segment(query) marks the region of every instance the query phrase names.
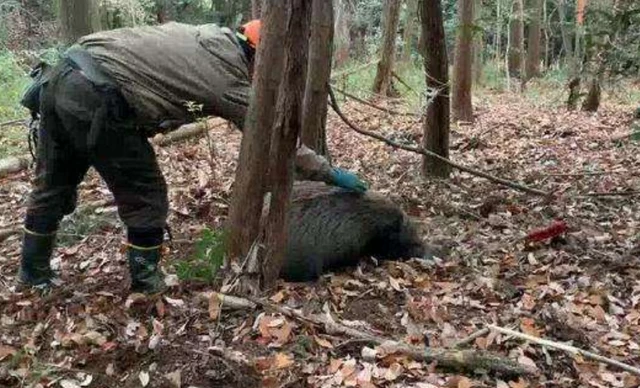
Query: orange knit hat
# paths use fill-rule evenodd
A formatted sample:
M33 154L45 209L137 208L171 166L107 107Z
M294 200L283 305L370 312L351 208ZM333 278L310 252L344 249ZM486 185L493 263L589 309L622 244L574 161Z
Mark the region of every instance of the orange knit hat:
M260 35L261 21L257 19L256 20L252 20L242 25L241 29L242 33L247 39L248 44L253 48L256 49L260 41Z

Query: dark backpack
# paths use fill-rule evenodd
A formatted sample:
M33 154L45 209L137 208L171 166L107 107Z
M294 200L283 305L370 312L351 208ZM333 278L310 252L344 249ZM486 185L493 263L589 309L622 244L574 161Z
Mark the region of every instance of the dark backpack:
M37 119L40 109L40 94L42 87L49 79L52 70L52 66L46 63L41 61L32 69L29 75L32 79L32 83L23 95L21 101L20 100L21 105L29 109L33 119Z

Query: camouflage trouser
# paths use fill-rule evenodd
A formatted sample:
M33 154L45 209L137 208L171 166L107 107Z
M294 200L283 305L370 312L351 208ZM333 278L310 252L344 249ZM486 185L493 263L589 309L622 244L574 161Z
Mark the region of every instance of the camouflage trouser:
M136 130L133 120L133 114L120 94L112 90L108 93L98 89L77 70L63 64L42 91L41 106L41 121L37 154L36 177L28 205L26 227L40 233L54 232L61 218L75 209L78 185L83 179L89 167L94 167L107 184L115 199L120 217L128 228L165 228L168 209L167 190L165 181L157 163L154 152L146 137Z

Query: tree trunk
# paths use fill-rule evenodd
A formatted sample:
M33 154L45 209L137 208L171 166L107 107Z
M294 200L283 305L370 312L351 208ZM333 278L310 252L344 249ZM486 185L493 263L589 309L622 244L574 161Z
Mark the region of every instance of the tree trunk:
M99 9L96 0L59 0L59 14L62 31L65 43L72 44L79 38L100 30L100 24Z
M530 12L529 12L531 19L529 26L528 45L526 68L526 80L539 76L540 72L540 57L541 47L540 43L541 37L541 17L543 2L543 0L530 0Z
M402 61L407 62L411 59L411 55L413 43L415 35L415 29L417 17L417 12L418 0L407 0L407 13L404 30L403 38L403 42Z
M334 28L333 7L332 0L313 0L311 19L311 33L309 41L309 57L303 108L301 141L322 156L328 157L328 151L326 137L326 123L328 106L327 102L328 94L328 84L331 72L332 53Z
M524 64L524 38L523 40L524 33L523 12L521 0L514 0L512 8L512 16L510 32L510 41L508 59L508 69L511 76L520 76L523 64Z
M601 91L600 82L598 77L594 77L591 81L589 89L582 106L582 110L588 112L596 112L599 107L601 99Z
M261 12L263 7L262 4L264 0L252 0L251 3L252 9L251 7L252 13L252 18L255 19L260 19L262 12Z
M449 154L450 105L448 79L448 61L443 22L441 0L422 0L420 8L421 21L422 25L421 40L425 45L427 49L424 53L424 63L426 75L426 84L429 92L436 94L426 108L426 114L423 126L424 133L423 142L426 149L434 152L443 157L448 158ZM450 166L432 157L424 156L422 170L424 176L449 177Z
M382 45L380 52L380 62L378 63L377 72L374 81L373 88L373 92L384 95L390 94L393 65L394 65L397 30L398 26L400 5L400 0L386 0L384 24L384 35Z
M278 98L278 94L284 68L284 52L282 43L285 39L285 29L281 27L287 22L287 4L281 0L265 0L262 19L261 43L258 48L253 83L253 90L247 114L234 186L234 190L229 217L228 253L230 258L244 257L257 237L263 205L270 149L271 134L275 116L275 109Z
M308 30L308 18L312 0L289 0L290 8L287 23L287 36L284 42L286 63L282 88L279 94L278 109L278 120L274 128L271 143L271 164L269 176L270 182L271 198L266 226L266 254L262 264L263 289L268 289L274 286L276 282L285 257L287 241L288 211L292 186L294 179L294 160L298 137L302 122L302 98L305 86L305 75L307 63L308 39L300 39L300 34ZM327 85L329 76L328 72L324 81ZM323 3L327 0L315 0ZM327 105L325 97L324 105Z
M453 121L473 121L472 101L471 96L473 60L473 38L474 8L474 0L458 0L458 13L459 25L457 35L455 50L453 85L452 108Z
M558 14L560 21L560 28L563 46L568 64L571 64L573 60L573 51L572 44L569 31L568 32L567 26L566 1L568 0L558 0Z
M502 49L502 21L501 4L502 0L496 0L496 30L494 39L495 61L500 64L501 53Z

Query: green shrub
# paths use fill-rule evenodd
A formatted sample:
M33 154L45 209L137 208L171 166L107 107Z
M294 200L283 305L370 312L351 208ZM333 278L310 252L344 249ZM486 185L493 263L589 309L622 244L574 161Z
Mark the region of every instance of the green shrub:
M224 261L225 250L224 235L222 231L205 228L202 232L195 246L195 251L191 257L185 260L181 260L174 265L176 273L181 280L192 280L208 282L212 282L215 278Z

